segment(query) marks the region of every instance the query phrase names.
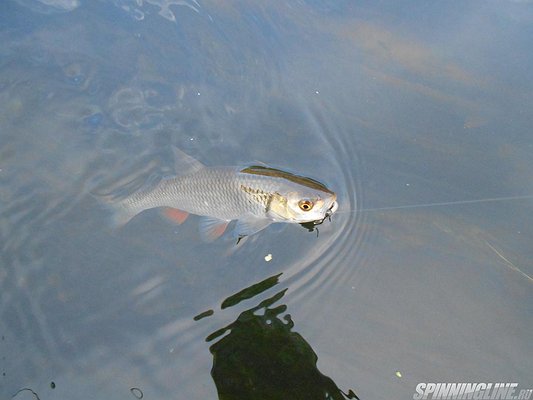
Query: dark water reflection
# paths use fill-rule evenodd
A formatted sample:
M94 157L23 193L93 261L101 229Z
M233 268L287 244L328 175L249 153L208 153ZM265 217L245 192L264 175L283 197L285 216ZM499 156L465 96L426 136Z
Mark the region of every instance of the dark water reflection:
M8 0L0 4L0 398L32 398L32 390L42 398L216 398L221 389L231 391L254 374L253 367L229 374L238 384L232 387L226 371L236 371L225 354L234 353L240 365L269 343L265 314L270 312L278 337L307 361L299 364L288 358L284 371L298 380L297 366L331 390L353 388L361 398L411 398L418 382L529 382L531 367L533 240L533 169L531 20L531 3L506 1L426 2L407 6L401 2L317 2L281 3L152 0L70 1ZM116 180L136 185L153 175L173 171L172 146L177 146L207 165L247 165L261 162L323 181L339 194L340 210L315 233L296 226L274 225L237 248L229 237L207 244L200 241L194 216L179 227L148 210L119 231L109 228L109 214L90 194L97 187ZM384 210L400 206L513 197L521 199ZM232 327L215 345L204 340L222 327ZM282 290L287 290L277 304L257 306ZM295 326L283 319L282 302L290 310ZM210 375L213 361L209 346L218 360L214 383ZM267 390L263 380L253 386Z
M213 358L213 367L211 373L216 385L219 398L227 400L234 399L335 399L358 398L351 390L346 394L340 390L330 378L325 376L318 371L316 354L302 336L293 330L294 323L289 313L281 317L286 311L288 306L275 304L283 298L287 288L262 301L259 305L240 314L236 321L208 336L207 341L219 340L210 347ZM280 273L250 287L228 298L222 303L221 308L230 307L238 302L254 296L277 284Z

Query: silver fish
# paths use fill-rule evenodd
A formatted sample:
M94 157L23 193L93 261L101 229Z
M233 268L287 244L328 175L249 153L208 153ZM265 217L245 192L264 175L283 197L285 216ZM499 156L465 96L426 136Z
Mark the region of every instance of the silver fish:
M120 225L126 223L137 214L147 209L167 207L165 214L181 224L189 214L203 216L200 225L200 233L208 241L215 239L223 234L228 224L233 220L237 221L234 232L236 237L241 238L259 232L274 222L297 223L320 223L337 210L336 194L318 181L265 166L233 167L208 167L179 150L174 149L175 155L177 176L163 178L153 187L140 190L112 204L115 211L115 221Z

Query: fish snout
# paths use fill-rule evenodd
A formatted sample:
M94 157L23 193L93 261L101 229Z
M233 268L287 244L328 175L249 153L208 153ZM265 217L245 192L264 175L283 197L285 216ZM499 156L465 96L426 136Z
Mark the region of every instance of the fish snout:
M333 213L335 213L338 208L338 202L334 200L330 208L326 211L325 215L325 219L326 218L330 217Z

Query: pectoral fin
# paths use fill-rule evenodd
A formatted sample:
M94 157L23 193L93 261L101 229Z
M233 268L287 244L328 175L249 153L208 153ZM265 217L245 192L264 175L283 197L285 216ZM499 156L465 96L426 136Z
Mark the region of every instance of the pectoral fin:
M236 225L234 231L235 236L241 238L245 236L249 236L254 234L264 229L272 223L272 220L264 218L259 218L250 216L238 220Z
M202 217L199 226L200 234L205 241L209 242L213 241L222 235L225 231L230 221L227 221L209 217Z

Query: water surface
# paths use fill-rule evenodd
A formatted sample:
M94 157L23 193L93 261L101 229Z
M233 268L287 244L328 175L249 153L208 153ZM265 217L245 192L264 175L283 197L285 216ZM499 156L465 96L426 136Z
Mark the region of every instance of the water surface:
M440 2L308 2L286 3L149 0L144 1L10 0L0 4L0 230L1 234L0 293L0 397L10 398L74 398L250 398L254 388L264 398L279 398L293 388L292 398L331 395L342 398L352 390L362 399L411 398L418 382L518 382L524 389L531 385L533 238L533 113L532 7L530 2L494 1ZM146 177L173 172L172 145L209 165L247 165L259 162L318 179L338 193L340 207L332 222L321 225L318 236L298 226L273 225L237 248L229 236L210 244L200 241L195 216L179 227L150 210L119 231L109 227L110 214L90 193L108 181ZM267 377L256 371L258 365L280 366Z

